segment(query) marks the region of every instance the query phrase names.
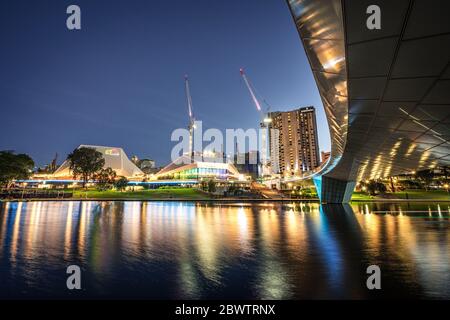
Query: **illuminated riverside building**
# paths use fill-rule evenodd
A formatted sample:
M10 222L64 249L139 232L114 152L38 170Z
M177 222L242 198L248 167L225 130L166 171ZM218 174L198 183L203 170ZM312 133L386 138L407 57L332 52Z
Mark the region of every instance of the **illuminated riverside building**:
M162 169L155 173L145 173L132 162L127 156L122 148L97 146L82 145L79 147L84 147L93 148L102 153L105 163L104 168L110 168L114 170L118 176L122 176L128 179L130 186L147 186L151 188L156 188L162 186L191 186L198 185L201 181L212 180L219 182L221 186L225 186L229 182L239 182L241 187L248 184L247 178L242 174L238 170L232 163L225 162L223 156L219 157L215 155L206 154L201 156L201 161L197 161L186 155L172 162ZM82 182L74 179L69 163L67 160L52 174L36 174L29 180L17 181L20 183L25 183L28 185L34 185L40 188L48 188L52 186L75 186ZM90 183L95 183L95 181L90 181Z
M80 145L78 149L83 147L86 148L91 148L102 153L103 157L105 160L104 168L110 168L114 170L118 176L122 176L126 177L130 179L135 178L143 178L144 174L128 157L122 148L112 147L98 146L84 145ZM57 179L71 179L73 175L70 169L70 164L68 160L67 160L52 174L52 178Z
M122 148L116 147L85 145L81 145L77 148L91 148L101 153L105 161L103 168L110 168L116 172L117 176L122 176L131 181L142 181L146 177L145 173L130 160ZM37 186L40 188L48 188L52 186L67 186L72 187L82 182L81 181L74 179L72 171L70 168L70 164L68 160L65 160L56 170L54 173L35 173L29 180L17 181L21 183L25 183L30 186Z
M305 172L310 172L317 168L320 164L317 129L315 111L314 107L311 106L285 112L272 112L267 115L272 120L269 124L269 129L276 129L274 130L269 130L270 152L270 157L272 168L272 172L284 176L291 176L298 175Z
M230 163L217 162L195 161L190 162L188 161L183 161L183 157L181 157L164 168L151 178L153 179L162 180L198 180L210 179L221 180L242 180L243 178L234 165Z

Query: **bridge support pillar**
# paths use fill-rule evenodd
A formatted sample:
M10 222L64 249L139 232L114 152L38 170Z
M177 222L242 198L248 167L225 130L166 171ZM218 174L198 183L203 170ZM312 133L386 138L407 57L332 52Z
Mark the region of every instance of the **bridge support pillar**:
M339 180L331 178L324 176L318 176L314 178L314 183L321 203L348 203L350 200L355 187L356 183L355 181L347 181Z

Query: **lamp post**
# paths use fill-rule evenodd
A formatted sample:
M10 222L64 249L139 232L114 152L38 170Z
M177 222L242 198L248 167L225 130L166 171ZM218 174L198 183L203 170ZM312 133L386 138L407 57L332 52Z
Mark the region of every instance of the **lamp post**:
M444 188L446 189L448 195L450 196L449 189L449 184L445 183L447 184L444 184Z

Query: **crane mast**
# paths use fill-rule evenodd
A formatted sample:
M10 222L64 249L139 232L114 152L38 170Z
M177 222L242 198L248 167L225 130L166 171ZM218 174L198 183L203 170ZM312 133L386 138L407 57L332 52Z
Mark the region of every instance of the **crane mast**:
M258 99L253 86L248 78L245 73L243 68L241 68L240 73L247 88L249 92L255 106L260 115L261 137L260 155L261 161L261 165L260 174L263 176L271 174L271 170L269 161L270 157L270 148L268 148L268 139L270 139L269 130L269 124L271 120L268 115L269 109L270 111L270 106L266 103L268 105L267 109L266 114L262 111L261 105Z
M240 70L240 73L247 87L253 101L258 111L261 111L261 106L254 92L254 90L243 69L242 67Z
M185 78L185 90L188 108L188 112L190 124L190 126L192 126L194 121L195 121L193 114L192 99L190 92L190 89L188 75L185 75L184 80Z
M188 75L184 75L185 83L185 91L187 102L188 107L189 123L188 127L189 131L189 156L192 157L193 155L193 131L195 128L195 119L193 114L192 99L190 92L190 89Z

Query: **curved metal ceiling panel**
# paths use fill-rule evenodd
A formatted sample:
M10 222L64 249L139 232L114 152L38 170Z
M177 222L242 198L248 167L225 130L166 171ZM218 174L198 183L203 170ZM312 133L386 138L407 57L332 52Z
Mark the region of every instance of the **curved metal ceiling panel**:
M327 167L322 170L323 175L334 168L341 158L346 144L348 111L347 88L347 74L345 56L344 29L342 24L341 5L339 0L326 0L322 1L306 0L292 0L288 2L314 75L324 106L330 128L331 146L331 154Z

